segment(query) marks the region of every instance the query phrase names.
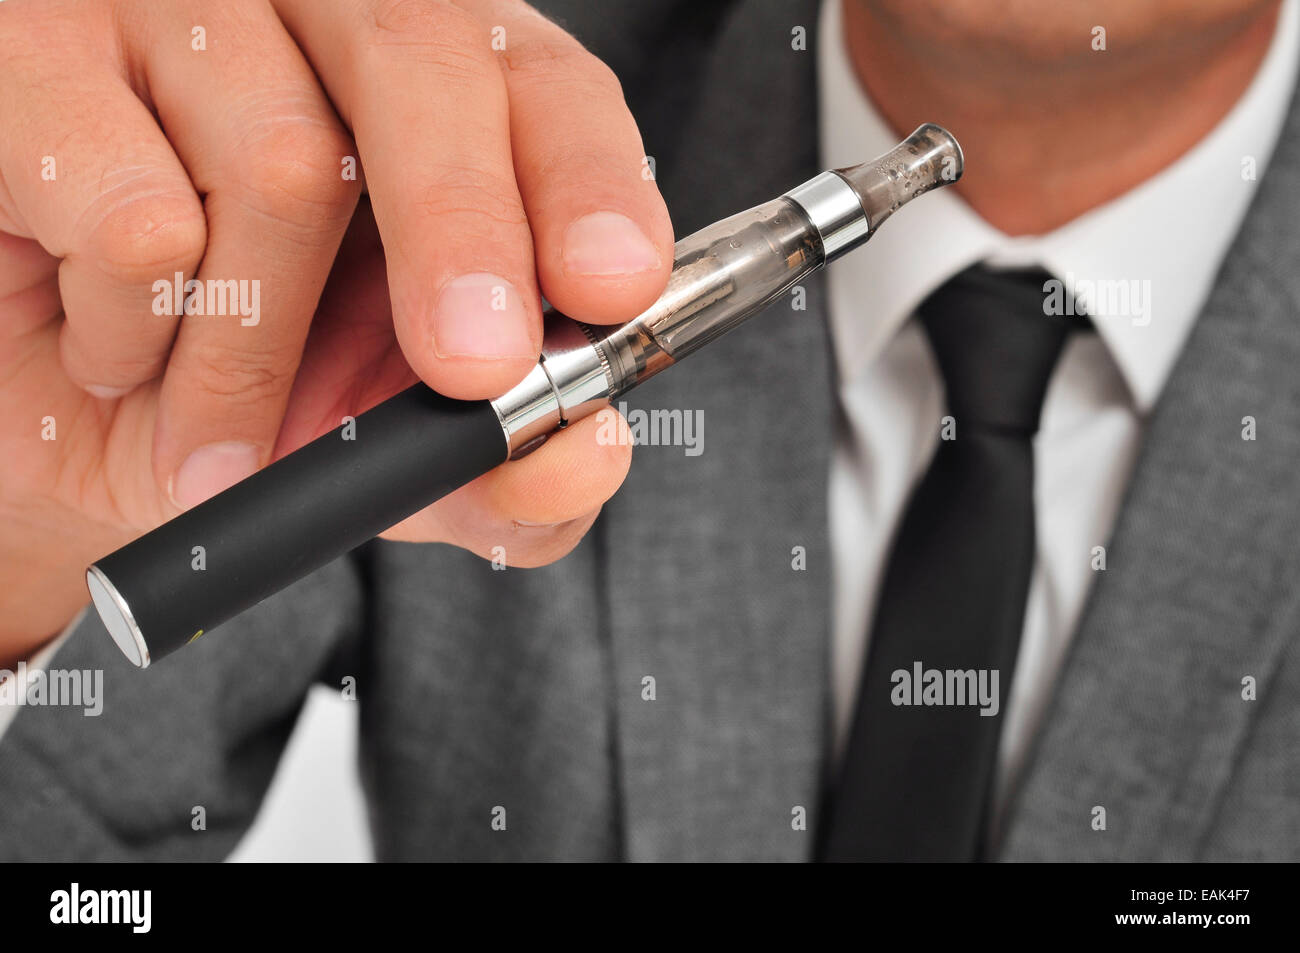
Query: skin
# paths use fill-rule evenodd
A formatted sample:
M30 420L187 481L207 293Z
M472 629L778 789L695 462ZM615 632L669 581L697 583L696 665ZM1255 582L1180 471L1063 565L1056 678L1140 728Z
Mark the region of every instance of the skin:
M0 4L0 398L0 667L10 668L61 629L86 601L82 571L89 562L417 380L458 399L496 397L528 372L541 348L540 295L582 321L610 323L631 319L662 292L671 266L672 226L655 185L641 177L644 148L611 72L519 0L8 0ZM1126 190L1172 161L1214 125L1249 82L1270 37L1278 0L1098 0L1089 4L994 0L845 0L849 45L861 82L900 133L927 119L948 125L967 149L963 195L990 222L1014 234L1045 231ZM502 544L512 566L543 565L576 545L628 471L630 446L596 441L599 420L588 419L392 529L389 539L449 542L485 556ZM235 318L155 316L153 283L181 271L189 278L260 280L262 321L248 328ZM1089 48L1094 24L1107 26L1108 52ZM341 175L345 156L359 157L358 178ZM41 440L44 418L55 418L57 439ZM194 27L204 27L206 50L192 48ZM493 49L494 27L504 27L505 50Z
M441 393L464 399L494 397L518 382L537 361L542 334L540 294L577 319L602 323L628 321L660 295L671 267L673 233L658 187L642 176L644 148L613 73L566 34L519 0L8 0L0 5L0 379L0 579L0 668L30 655L85 605L84 566L259 466L266 464L421 378ZM511 565L534 566L558 559L576 544L628 471L630 444L598 441L593 417L563 432L528 458L506 465L384 534L393 539L448 542L486 556L501 544ZM179 271L198 278L260 280L262 321L245 327L238 316L174 318L154 314L152 284ZM487 273L493 278L447 296L450 281ZM191 452L214 445L205 466L185 468ZM343 175L345 156L360 157L361 177ZM55 418L56 440L40 439L46 417ZM194 26L204 27L206 50L192 49ZM493 27L504 27L505 50L493 49ZM54 157L56 178L42 178L44 156Z
M976 212L1009 235L1043 234L1118 196L1159 172L1204 137L1237 101L1253 77L1273 35L1279 0L906 0L843 0L847 44L858 79L892 127L904 135L922 121L939 122L959 138L968 162L958 189ZM1106 29L1106 51L1093 50L1093 28Z

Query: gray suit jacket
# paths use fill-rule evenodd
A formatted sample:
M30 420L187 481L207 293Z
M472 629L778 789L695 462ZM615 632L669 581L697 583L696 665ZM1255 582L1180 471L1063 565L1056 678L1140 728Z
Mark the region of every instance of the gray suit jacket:
M779 306L635 394L634 406L702 409L708 426L705 454L686 458L680 448L640 447L626 485L576 552L552 568L502 571L451 547L371 543L144 673L129 667L94 619L83 623L52 664L105 670L105 712L96 720L75 709L24 709L0 745L0 858L221 859L251 821L312 682L358 679L363 774L381 859L798 860L808 858L827 741L829 588L826 487L835 410L822 284L809 282L807 312ZM1292 114L1252 210L1153 417L1108 553L996 852L1004 860L1300 859L1300 379L1300 113ZM815 0L622 0L617 6L558 0L544 5L617 70L641 124L679 235L777 194L816 173ZM809 29L809 52L790 48L793 26ZM205 806L208 830L191 831L191 809ZM1257 418L1258 440L1241 439L1245 415ZM806 548L807 570L792 570L793 547ZM506 831L493 830L492 810L506 807ZM1093 830L1094 806L1106 808L1106 830ZM1242 699L1246 676L1257 681L1257 700ZM808 831L792 823L797 807L809 810ZM655 678L655 700L643 699L644 677Z

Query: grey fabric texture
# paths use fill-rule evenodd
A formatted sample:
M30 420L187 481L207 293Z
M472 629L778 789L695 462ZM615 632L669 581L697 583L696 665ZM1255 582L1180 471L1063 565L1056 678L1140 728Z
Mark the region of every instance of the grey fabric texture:
M825 496L836 406L822 281L808 281L806 311L781 300L742 329L632 394L630 407L691 410L704 418L704 453L688 457L679 446L639 446L628 481L576 552L550 568L503 571L449 546L371 543L142 673L128 666L96 619L87 618L53 660L53 667L105 669L105 713L85 719L78 709L24 708L0 743L0 859L221 859L252 821L309 686L355 677L361 716L361 766L379 859L626 860L803 860L809 857L828 739L830 567ZM1300 859L1300 659L1296 659L1300 556L1300 335L1294 325L1300 298L1300 118L1293 114L1251 213L1156 410L1100 576L1005 824L998 856L1009 860ZM680 235L782 192L817 172L815 60L817 0L625 0L615 5L559 0L541 5L617 70ZM1241 440L1242 417L1257 418L1258 440ZM208 831L191 830L193 807L206 807ZM807 28L808 50L791 48L793 27ZM1258 700L1242 700L1244 677L1257 680ZM506 809L506 830L493 830L493 809ZM1094 830L1095 807L1106 809L1106 830Z

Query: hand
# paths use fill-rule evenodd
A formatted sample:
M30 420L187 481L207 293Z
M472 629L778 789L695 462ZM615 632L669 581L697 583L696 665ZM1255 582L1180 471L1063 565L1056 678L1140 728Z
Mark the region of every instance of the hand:
M85 600L84 565L421 378L443 394L468 400L496 396L521 379L539 356L541 293L567 314L589 322L624 322L648 306L665 286L672 259L672 227L654 183L642 176L643 147L613 74L563 31L518 0L102 0L8 0L0 4L0 514L5 526L0 562L6 581L0 624L0 661L21 657L58 630ZM558 558L575 545L627 472L629 447L597 443L590 418L386 533L401 539L449 542L483 554L503 544L513 565L538 565ZM176 314L176 274L199 281L199 313Z

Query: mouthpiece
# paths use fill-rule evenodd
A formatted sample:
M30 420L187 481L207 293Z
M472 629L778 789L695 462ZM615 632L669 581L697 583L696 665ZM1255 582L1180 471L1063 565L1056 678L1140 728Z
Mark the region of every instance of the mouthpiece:
M819 237L824 262L835 260L868 240L890 215L917 196L958 181L964 168L962 150L954 137L941 127L927 122L886 154L856 166L825 172L790 191L786 196L800 206Z
M936 188L956 182L963 172L963 153L957 140L943 128L930 122L922 125L892 150L873 160L856 166L835 170L855 191L867 216L872 231L897 210L911 200Z

